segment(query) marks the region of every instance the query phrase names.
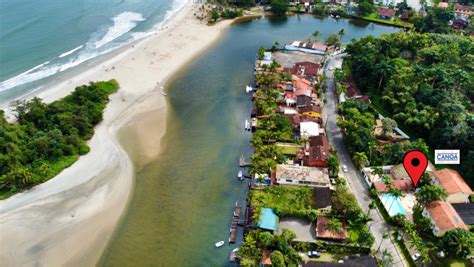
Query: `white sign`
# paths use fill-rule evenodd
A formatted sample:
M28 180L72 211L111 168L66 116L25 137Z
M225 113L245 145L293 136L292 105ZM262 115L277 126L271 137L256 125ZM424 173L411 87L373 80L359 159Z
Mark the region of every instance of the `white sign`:
M460 150L435 150L435 164L460 164Z

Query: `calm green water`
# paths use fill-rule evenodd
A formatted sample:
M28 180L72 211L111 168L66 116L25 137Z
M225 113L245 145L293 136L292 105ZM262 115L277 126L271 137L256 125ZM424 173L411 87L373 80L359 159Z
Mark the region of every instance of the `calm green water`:
M295 16L284 20L262 19L238 24L230 28L219 42L201 56L186 69L176 75L168 86L168 107L167 130L163 140L162 153L157 160L144 167L137 175L136 184L129 207L99 265L110 266L226 266L230 251L237 245L214 248L214 242L221 240L227 241L233 204L237 200L244 201L247 190L246 182L241 183L236 178L239 156L243 153L249 153L250 134L243 130L245 118L249 115L251 107L249 96L244 93L244 86L252 82L255 53L260 45L269 46L275 41L282 43L309 37L314 30L319 30L323 38L329 34L337 33L341 27L346 31L345 42L368 35L376 35L398 31L397 29L371 24L359 24L345 20L317 19L311 16Z

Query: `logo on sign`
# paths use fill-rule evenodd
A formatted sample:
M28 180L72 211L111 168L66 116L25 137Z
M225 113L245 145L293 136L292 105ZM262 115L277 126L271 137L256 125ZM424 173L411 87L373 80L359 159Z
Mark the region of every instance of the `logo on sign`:
M435 150L435 164L460 164L460 150Z

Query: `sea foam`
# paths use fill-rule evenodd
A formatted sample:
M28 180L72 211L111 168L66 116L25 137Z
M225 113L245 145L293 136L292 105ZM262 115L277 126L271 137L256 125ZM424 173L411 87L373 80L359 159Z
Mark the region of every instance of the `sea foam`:
M145 20L142 14L133 12L123 12L113 18L113 25L109 28L104 36L98 41L93 44L95 48L99 48L125 34L137 26L137 22Z

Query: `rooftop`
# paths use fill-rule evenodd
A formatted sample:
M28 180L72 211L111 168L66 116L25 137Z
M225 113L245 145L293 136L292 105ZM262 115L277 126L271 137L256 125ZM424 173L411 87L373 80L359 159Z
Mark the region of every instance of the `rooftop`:
M436 225L441 231L445 231L456 228L462 228L467 230L467 228L463 221L459 215L450 203L443 201L435 201L428 204L426 208Z
M394 17L396 13L397 12L393 9L387 8L383 8L383 7L378 9L378 14L381 16L390 17Z
M460 174L456 170L450 169L443 169L436 171L432 172L432 175L446 191L449 195L459 193L474 194L474 193L464 180Z
M465 224L468 225L474 225L474 203L464 203L462 204L452 204L452 206L456 211L462 219Z
M327 169L322 168L310 167L295 165L286 165L280 164L276 166L276 178L283 179L291 179L295 180L304 181L317 182L325 184L329 184L329 178Z
M319 124L315 122L309 121L305 121L307 122L300 122L300 133L301 137L319 136L320 132Z
M332 232L327 229L327 225L330 219L327 217L318 217L317 221L316 234L317 238L331 239L338 240L344 240L346 239L347 231L345 222L342 222L342 231L340 232Z
M332 206L332 190L329 189L331 188L325 187L316 187L314 188L313 189L313 202L312 207L316 209L320 209Z

